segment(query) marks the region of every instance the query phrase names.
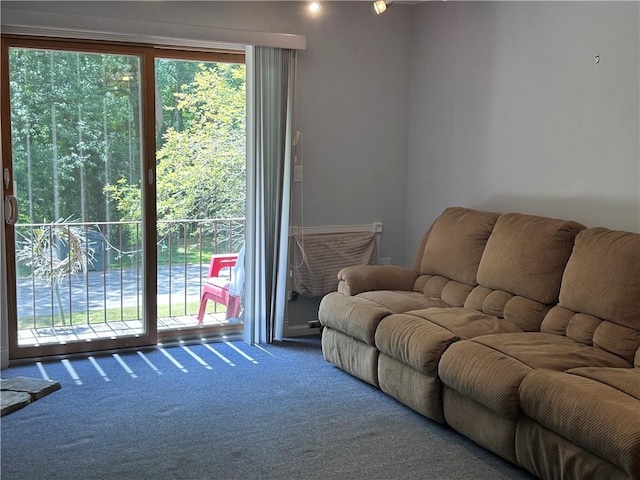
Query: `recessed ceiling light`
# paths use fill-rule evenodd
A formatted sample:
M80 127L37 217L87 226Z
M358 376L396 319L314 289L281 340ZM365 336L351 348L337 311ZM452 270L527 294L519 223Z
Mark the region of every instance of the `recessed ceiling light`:
M321 6L320 2L316 1L312 1L314 2L310 2L308 8L310 13L315 14L319 12L321 8Z

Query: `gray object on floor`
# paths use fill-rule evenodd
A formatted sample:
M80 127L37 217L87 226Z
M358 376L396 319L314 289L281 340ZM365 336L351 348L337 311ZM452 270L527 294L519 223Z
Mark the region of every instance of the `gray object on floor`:
M0 416L4 416L25 406L61 388L60 382L50 380L26 377L14 377L16 378L0 379L0 385L1 411Z

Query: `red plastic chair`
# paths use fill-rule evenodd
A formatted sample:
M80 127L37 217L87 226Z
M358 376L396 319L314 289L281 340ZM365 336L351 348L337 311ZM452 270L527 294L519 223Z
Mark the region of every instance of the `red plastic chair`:
M229 288L231 281L231 276L220 277L220 271L225 268L229 268L230 272L235 265L237 260L238 254L221 254L212 256L208 272L207 278L203 287L199 310L197 317L199 325L202 325L206 309L207 301L211 300L222 305L226 306L226 319L237 318L240 312L240 297L234 296L229 294Z

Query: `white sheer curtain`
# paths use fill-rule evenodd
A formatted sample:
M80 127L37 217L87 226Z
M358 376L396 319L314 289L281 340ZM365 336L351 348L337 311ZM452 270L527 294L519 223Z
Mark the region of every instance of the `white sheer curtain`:
M246 271L246 284L244 317L245 327L245 342L250 343L262 343L282 339L286 297L287 251L289 220L291 164L294 106L294 93L296 54L294 50L264 47L249 47L246 52L247 72L247 214L245 259Z

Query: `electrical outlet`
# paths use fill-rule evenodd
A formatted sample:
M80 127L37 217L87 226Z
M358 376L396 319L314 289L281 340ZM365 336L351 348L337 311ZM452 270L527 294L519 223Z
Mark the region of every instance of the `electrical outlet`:
M294 169L293 176L294 176L293 180L294 182L299 183L303 181L303 166L301 165L294 165Z

